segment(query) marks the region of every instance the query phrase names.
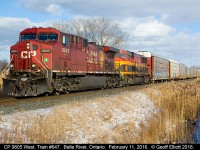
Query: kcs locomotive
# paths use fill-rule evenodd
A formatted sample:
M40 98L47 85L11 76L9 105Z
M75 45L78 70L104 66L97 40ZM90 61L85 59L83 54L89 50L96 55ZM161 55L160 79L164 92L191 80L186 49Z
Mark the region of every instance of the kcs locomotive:
M3 93L7 95L15 97L34 96L45 94L54 94L67 93L71 91L77 91L91 89L120 87L118 86L145 82L149 80L149 77L146 65L146 58L132 52L128 52L124 50L120 50L112 47L96 45L94 42L90 42L86 39L78 36L61 32L53 28L38 28L34 27L32 28L28 28L20 32L19 41L10 48L10 63L7 69L8 74L3 77Z

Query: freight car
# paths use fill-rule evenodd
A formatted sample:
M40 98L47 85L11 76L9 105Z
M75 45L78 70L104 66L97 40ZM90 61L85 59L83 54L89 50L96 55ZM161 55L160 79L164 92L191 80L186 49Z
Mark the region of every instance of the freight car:
M147 65L148 69L151 79L152 82L157 81L162 81L169 80L170 72L169 68L170 68L169 64L169 60L166 59L160 56L159 56L147 51L139 51L138 54L140 54L147 58Z
M187 68L185 64L180 63L179 66L179 79L186 79L187 77Z
M139 51L138 53L147 58L147 62L148 72L149 73L151 78L151 82L160 81L164 81L177 80L184 79L195 78L200 75L200 71L199 71L194 67L186 67L186 65L170 59L164 59L166 58L150 53L152 52L144 51Z
M81 37L61 32L53 28L28 28L20 32L19 38L19 42L10 48L10 55L9 74L3 78L3 92L8 95L16 97L31 96L36 96L41 94L45 94L54 93L52 94L66 93L73 91L91 89L100 88L115 87L119 85L119 74L114 69L114 56L119 50L115 48L97 45L94 43L88 43L87 39L81 38Z
M179 63L173 60L169 59L169 80L175 80L179 79L180 75L180 67Z
M190 70L190 78L195 78L197 75L197 69L195 67L191 67Z
M190 77L190 67L186 67L186 78L189 79Z
M200 77L200 70L198 68L197 71L197 77Z

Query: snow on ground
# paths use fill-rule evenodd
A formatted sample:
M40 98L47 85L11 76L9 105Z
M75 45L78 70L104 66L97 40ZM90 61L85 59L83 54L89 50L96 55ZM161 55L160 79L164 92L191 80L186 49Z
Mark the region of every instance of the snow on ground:
M60 117L66 116L71 119L66 122L67 130L60 127L63 133L65 138L60 139L58 143L116 143L116 138L120 137L122 132L125 132L130 125L134 131L132 136L137 137L139 133L141 128L142 123L145 127L148 123L148 120L157 110L154 104L144 93L140 92L125 92L117 95L93 99L74 103L70 103L58 106L52 108L44 109L33 110L25 112L20 112L10 115L0 116L0 135L5 131L10 134L15 134L15 125L21 125L16 130L23 130L23 133L20 133L26 143L30 143L33 141L29 141L26 134L28 134L22 129L26 126L32 127L37 126L40 122L35 121L35 117L44 118L48 116L48 119L55 117L58 119ZM5 141L5 139L1 139L0 142ZM57 125L59 129L59 124Z
M3 118L1 118L3 122L2 123L0 119L0 129L3 128L11 129L12 127L12 123L18 121L29 122L30 119L39 115L45 116L49 114L51 112L51 108L48 108L46 109L31 110L29 111L23 112L19 112L9 115L5 115L1 117Z

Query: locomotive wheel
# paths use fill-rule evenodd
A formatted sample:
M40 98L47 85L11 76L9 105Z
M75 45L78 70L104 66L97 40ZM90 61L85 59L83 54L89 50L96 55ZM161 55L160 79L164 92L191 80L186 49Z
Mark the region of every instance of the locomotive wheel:
M60 95L60 93L57 89L54 93L56 95Z
M51 94L49 93L45 93L45 96L49 96Z
M64 90L65 95L66 94L69 94L69 91L68 90Z

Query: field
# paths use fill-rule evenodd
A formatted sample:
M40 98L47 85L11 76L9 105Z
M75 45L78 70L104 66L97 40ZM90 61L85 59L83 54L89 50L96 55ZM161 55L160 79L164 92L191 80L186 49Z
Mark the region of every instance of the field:
M51 108L34 110L23 112L18 112L13 114L0 116L0 143L190 143L192 132L188 126L194 124L197 118L197 113L200 107L200 81L196 79L192 81L182 82L168 82L157 85L147 85L147 87L142 90L136 91L129 91L115 95L104 97L96 97L81 101L72 102Z
M154 102L157 107L161 111L153 117L149 123L148 128L144 128L143 132L141 134L139 142L144 143L192 143L192 133L195 129L190 127L195 126L198 117L198 113L200 109L200 83L199 79L187 82L174 82L164 83L154 88L160 91L159 97L151 90L153 89L147 91L148 94Z

